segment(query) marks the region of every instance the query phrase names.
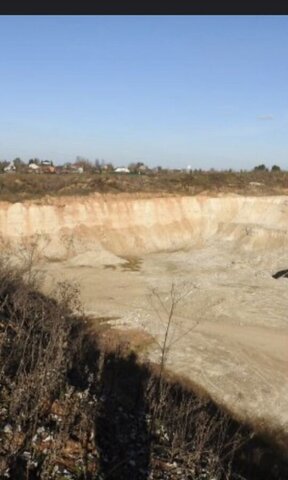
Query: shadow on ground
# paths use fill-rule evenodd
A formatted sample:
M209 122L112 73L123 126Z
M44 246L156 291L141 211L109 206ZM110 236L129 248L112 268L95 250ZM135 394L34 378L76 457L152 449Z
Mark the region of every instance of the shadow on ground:
M148 376L148 372L145 368L141 369L137 364L135 354L131 353L125 358L120 358L116 353L110 353L105 357L102 372L100 402L95 428L95 437L100 455L100 477L106 479L125 480L129 478L137 480L144 480L148 478L150 461L150 435L146 419L147 409L144 390Z

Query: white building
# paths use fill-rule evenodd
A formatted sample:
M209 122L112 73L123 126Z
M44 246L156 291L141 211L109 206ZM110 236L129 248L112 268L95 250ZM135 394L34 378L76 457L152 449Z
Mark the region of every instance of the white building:
M114 169L114 173L130 173L130 170L128 168L124 167L118 167Z
M4 168L4 172L6 172L7 173L16 171L16 166L15 168L14 162L10 162L9 165L8 165Z
M28 167L31 171L35 171L35 172L39 170L40 166L35 163L30 163L28 166Z

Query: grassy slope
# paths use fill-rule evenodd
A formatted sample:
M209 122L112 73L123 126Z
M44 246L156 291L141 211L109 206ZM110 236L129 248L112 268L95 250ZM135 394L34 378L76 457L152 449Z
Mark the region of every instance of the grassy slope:
M232 193L243 195L261 195L288 194L288 172L267 172L257 171L255 172L194 172L190 174L179 172L172 172L144 175L131 175L107 173L100 174L92 173L60 175L53 175L45 174L41 175L29 174L0 174L0 200L12 202L18 202L27 199L38 199L46 195L58 196L67 195L86 195L93 192L106 193L118 193L122 192L133 193L139 192L148 193L192 195L203 193L207 194Z
M118 344L113 340L113 331L101 330L93 339L87 319L80 313L76 315L72 310L82 312L78 300L78 292L65 284L57 285L54 293L58 300L47 297L37 291L37 284L24 282L21 274L0 263L0 478L24 479L87 480L98 479L125 480L129 478L137 480L161 479L246 480L287 479L288 469L275 451L247 428L238 424L208 399L195 394L176 379L160 375L152 366L140 364L131 346Z

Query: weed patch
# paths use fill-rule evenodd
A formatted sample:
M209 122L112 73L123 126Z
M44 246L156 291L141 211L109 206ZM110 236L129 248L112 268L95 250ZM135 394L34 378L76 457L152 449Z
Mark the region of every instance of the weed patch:
M76 288L64 283L58 285L53 295L45 296L38 291L36 283L23 280L21 273L2 263L0 268L0 478L23 479L72 479L153 480L208 479L227 480L286 479L288 475L287 465L275 451L248 428L239 424L207 398L197 395L174 378L167 376L163 368L140 363L135 350L143 341L138 332L117 331L108 327L109 319L103 318L94 319L100 329L92 335L90 320L83 315Z

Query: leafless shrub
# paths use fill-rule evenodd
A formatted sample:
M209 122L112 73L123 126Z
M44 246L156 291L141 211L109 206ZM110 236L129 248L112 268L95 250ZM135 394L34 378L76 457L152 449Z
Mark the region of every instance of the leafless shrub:
M199 321L192 322L192 326L183 333L177 324L175 316L177 312L177 307L185 298L189 291L185 288L177 289L176 285L172 283L169 294L164 298L157 290L153 290L150 299L155 314L162 327L162 342L159 336L155 339L160 351L160 364L156 375L151 375L147 389L151 411L151 421L150 428L152 434L156 434L162 447L167 450L166 455L170 462L176 460L184 461L195 475L199 475L204 464L207 472L211 473L215 479L232 478L231 474L235 452L250 438L240 429L230 427L233 423L228 415L217 408L215 409L209 399L189 393L179 383L172 382L167 379L167 363L171 347L185 334L197 327Z
M215 407L209 399L200 397L187 390L178 383L171 382L162 374L161 397L162 402L158 403L159 396L158 391L158 379L152 375L149 380L148 394L152 420L154 440L154 449L155 453L165 458L172 464L185 464L188 473L198 476L205 469L206 474L216 479L233 479L233 463L238 450L250 440L246 431L234 423L228 415Z
M171 290L171 300L174 307L167 310L169 327L162 350L163 361L155 371L151 365L140 365L136 355L121 344L109 349L100 349L86 324L87 320L83 314L77 285L57 284L53 297L44 296L27 281L23 281L21 271L9 268L8 264L0 263L0 478L6 475L16 479L61 479L61 464L73 472L73 478L82 480L96 478L99 472L99 455L105 455L105 449L117 446L111 453L116 455L113 461L113 468L108 465L106 470L112 479L135 478L126 472L137 472L138 464L131 465L120 457L123 428L128 450L131 445L130 433L133 433L132 450L137 437L144 437L145 456L141 453L146 469L151 456L151 469L158 458L170 464L172 480L174 465L180 466L183 478L201 478L204 469L207 479L228 480L251 479L257 476L242 476L235 467L235 460L242 448L249 440L248 433L208 399L195 395L178 380L172 380L166 372L167 348L175 311L176 292ZM137 478L149 479L146 473ZM107 434L103 443L103 433ZM133 428L128 425L131 420Z
M77 335L81 331L80 324L74 313L81 314L78 292L77 288L64 283L57 286L57 300L45 296L31 287L30 276L25 283L22 279L22 271L12 270L2 263L0 269L0 379L1 391L0 395L1 405L4 405L4 420L14 434L6 444L4 468L13 465L24 450L29 448L30 454L29 461L33 461L33 454L36 450L33 446L32 440L37 433L37 429L41 423L50 413L55 400L62 398L62 411L69 411L62 423L50 453L63 443L75 422L76 415L68 406L65 394L68 387L67 377L75 356L75 351L84 340L84 335ZM86 421L86 408L81 408L73 397L73 409L82 415L76 420L79 425ZM78 342L71 344L76 335Z

